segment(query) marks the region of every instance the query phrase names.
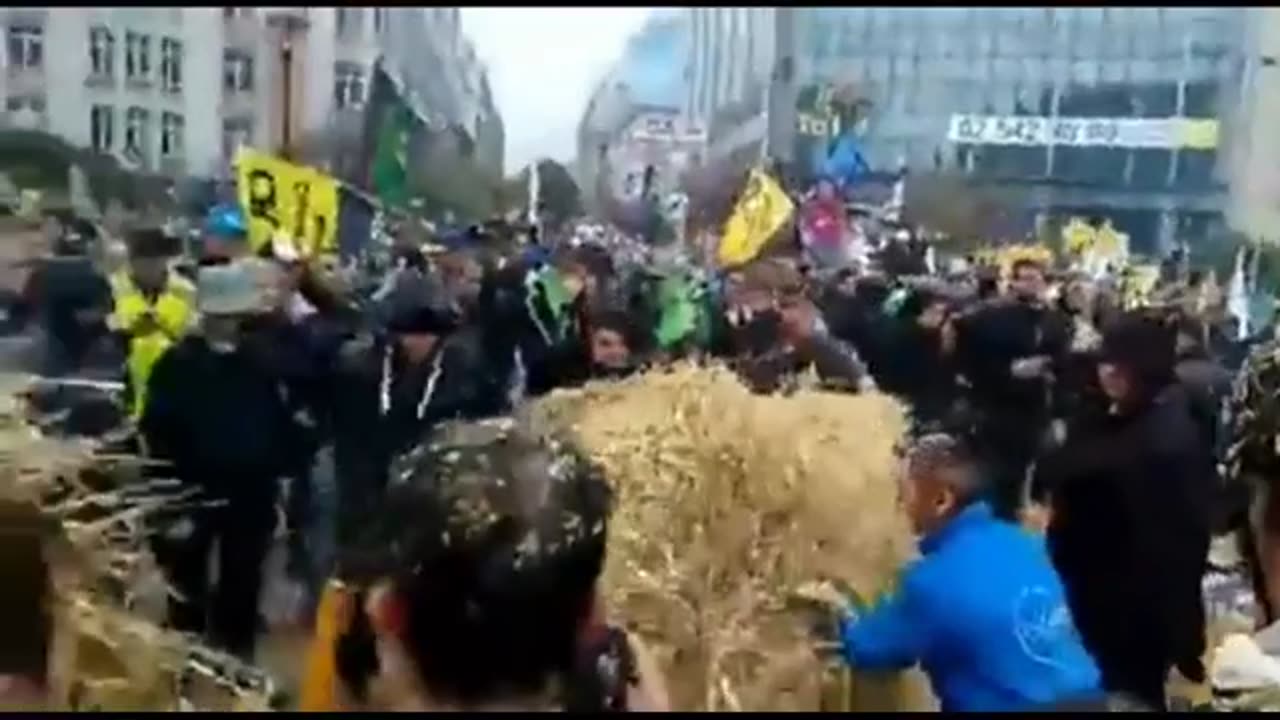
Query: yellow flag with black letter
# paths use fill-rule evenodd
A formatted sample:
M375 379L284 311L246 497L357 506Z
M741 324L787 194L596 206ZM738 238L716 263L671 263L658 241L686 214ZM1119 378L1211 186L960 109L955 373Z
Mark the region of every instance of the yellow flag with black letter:
M1072 217L1062 230L1064 248L1070 256L1082 257L1093 249L1097 241L1097 231L1080 217Z
M779 184L763 170L756 168L751 171L744 191L726 224L723 235L718 246L717 258L721 267L733 267L749 262L759 254L766 244L789 219L794 211L794 203Z
M290 239L305 258L335 250L338 207L338 185L336 180L312 168L297 165L267 154L244 148L237 157L236 166L238 198L248 218L251 247L255 252L270 243L275 234L279 233Z

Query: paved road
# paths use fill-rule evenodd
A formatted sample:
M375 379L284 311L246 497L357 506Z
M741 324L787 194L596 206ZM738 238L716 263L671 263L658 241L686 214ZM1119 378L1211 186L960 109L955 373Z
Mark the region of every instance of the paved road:
M10 336L0 336L0 372L27 372L32 366L30 361L36 357L36 339L27 335L14 335Z

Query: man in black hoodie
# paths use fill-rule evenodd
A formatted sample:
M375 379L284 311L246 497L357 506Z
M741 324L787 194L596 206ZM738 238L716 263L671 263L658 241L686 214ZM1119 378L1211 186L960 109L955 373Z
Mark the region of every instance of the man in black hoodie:
M263 563L279 520L277 505L281 481L300 466L299 456L304 446L279 377L242 346L244 320L261 310L262 301L252 272L240 262L200 269L196 300L202 316L201 332L185 337L162 356L151 373L140 429L150 455L169 463L184 489L194 492L201 507L178 513L156 539L156 555L179 595L170 602L170 621L178 630L209 635L213 642L235 654L252 659L258 625L258 601L263 582ZM217 582L209 582L209 553L218 546Z
M1045 271L1034 261L1024 260L1013 264L1009 297L987 304L957 321L957 355L960 372L970 385L970 399L977 415L976 444L992 475L994 508L1005 519L1015 519L1020 508L1028 469L1040 447L1050 422L1051 394L1055 375L1059 374L1070 338L1066 320L1058 311L1045 305Z
M440 421L481 418L500 412L506 403L501 389L490 382L494 374L484 371L482 351L478 344L455 337L459 319L443 305L440 298L421 296L396 300L386 336L351 340L342 350L335 380L334 455L338 485L337 539L340 548L349 544L380 500L387 483L389 468L394 458L414 448Z
M1213 463L1211 453L1192 416L1186 396L1174 373L1174 332L1163 320L1129 313L1105 330L1097 379L1111 406L1078 418L1068 434L1067 444L1038 463L1037 478L1052 499L1047 538L1052 559L1065 585L1076 625L1099 665L1108 691L1131 694L1157 709L1165 707L1164 687L1169 670L1175 666L1192 681L1202 681L1205 620L1200 589L1209 545Z

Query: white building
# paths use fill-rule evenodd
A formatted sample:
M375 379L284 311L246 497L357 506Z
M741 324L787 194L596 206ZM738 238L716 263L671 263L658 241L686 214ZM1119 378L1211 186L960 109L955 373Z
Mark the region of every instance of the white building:
M110 151L131 166L172 173L209 171L218 154L220 127L216 111L222 55L221 25L218 8L5 8L4 17L5 42L3 83L4 107L2 126L45 130L78 145Z
M135 8L7 8L0 10L5 36L0 92L4 99L0 127L39 129L62 137L73 144L112 153L131 168L173 175L209 176L222 174L241 143L270 150L332 128L336 120L357 119L367 97L371 68L381 52L401 55L406 65L428 44L444 59L429 68L451 90L449 120L474 132L481 112L485 71L460 29L457 8L388 8L378 7L300 8L139 7Z

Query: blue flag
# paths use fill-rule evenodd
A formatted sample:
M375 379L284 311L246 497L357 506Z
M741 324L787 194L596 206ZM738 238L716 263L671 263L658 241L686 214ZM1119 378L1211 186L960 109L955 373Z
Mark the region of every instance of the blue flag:
M822 174L845 186L851 185L869 173L870 169L856 139L851 134L844 134L838 137L821 165Z

